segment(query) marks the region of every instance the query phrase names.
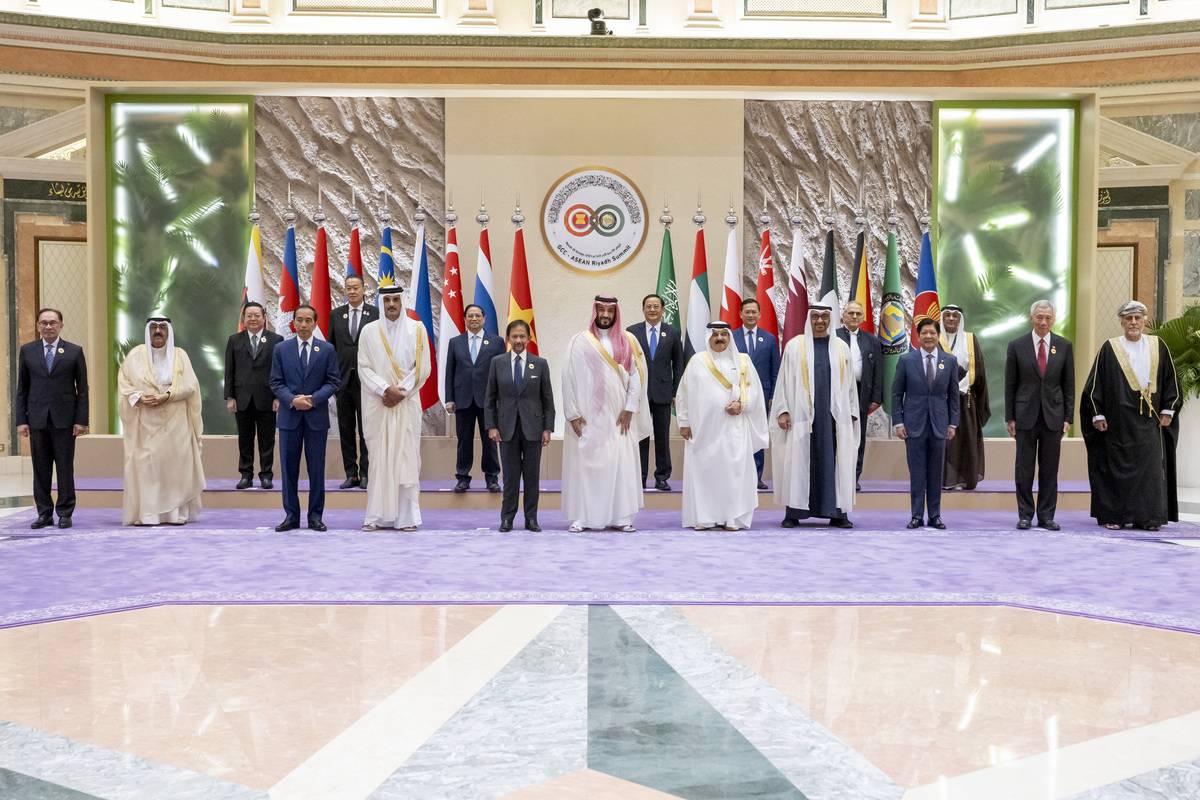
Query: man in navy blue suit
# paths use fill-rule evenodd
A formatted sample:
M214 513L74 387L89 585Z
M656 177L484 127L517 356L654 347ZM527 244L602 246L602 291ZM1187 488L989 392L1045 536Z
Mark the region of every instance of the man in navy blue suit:
M458 442L455 474L457 481L454 491L461 493L469 489L474 451L473 441L477 430L481 445L481 466L489 492L500 492L498 480L500 468L496 443L489 440L484 423L485 399L491 360L505 352L504 340L500 336L486 334L483 329L485 314L480 306L472 304L465 307L464 316L467 331L449 340L445 372L445 384L449 399L445 404L446 410L454 415Z
M946 527L940 516L941 485L946 441L954 439L959 419L958 364L956 358L939 348L940 324L926 316L917 322L920 347L903 355L898 363L892 386L892 421L897 436L905 441L908 467L910 472L911 520L906 527L913 529L923 526L926 508L930 526L940 530Z
M678 331L664 321L664 299L656 293L643 297L642 308L645 322L628 326L626 330L635 336L646 359L647 371L645 384L655 446L655 488L659 491L670 491L668 480L672 473L672 468L669 436L672 408L685 365L682 339ZM645 488L649 471L649 436L639 441L643 490Z
M330 424L327 404L340 385L340 367L333 346L312 336L316 325L316 310L310 305L301 305L293 315L297 338L277 344L273 351L269 385L279 402L278 419L285 518L275 529L280 532L298 529L300 512L298 482L301 453L305 456L310 485L308 515L308 529L321 532L328 529L322 520L325 496L324 475L326 445Z
M741 316L742 326L732 332L732 337L739 352L748 354L758 374L767 408L768 415L780 364L780 352L777 339L774 335L757 327L760 311L757 300L749 298L742 301ZM767 487L762 477L764 462L764 453L761 449L753 454L758 475L757 489L764 491Z

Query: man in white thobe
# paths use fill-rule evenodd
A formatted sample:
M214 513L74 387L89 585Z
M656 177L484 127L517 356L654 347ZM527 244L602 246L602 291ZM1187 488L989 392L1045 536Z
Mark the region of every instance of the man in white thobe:
M370 458L367 494L367 507L362 529L371 532L383 526L412 532L422 523L419 505L420 449L422 413L420 389L431 371L430 347L424 326L404 313L401 287L393 286L379 289L378 293L383 312L383 318L363 325L359 337L357 358L359 380L361 384L362 424Z
M849 346L829 333L832 309L827 305L810 306L810 319L804 335L794 337L785 348L773 398L771 430L775 499L787 508L782 527L797 528L799 520L811 517L827 518L831 527L853 528L848 516L853 507L859 430L858 422L859 402Z
M711 322L706 351L691 359L683 375L676 400L676 411L681 434L685 441L682 516L683 526L703 530L721 526L728 530L749 529L758 502L756 452L766 448L768 441L766 410L758 374L749 357L732 347L730 326L723 322Z
M643 502L638 442L650 435L651 424L645 386L647 370L644 355L635 337L622 328L617 298L596 296L590 328L573 336L569 343L562 384L564 409L568 425L564 435L562 506L571 532L593 529L615 528L624 532L635 531L633 521Z
M123 525L181 525L198 518L205 481L201 459L201 438L203 430L199 384L186 353L175 346L171 321L165 317L151 317L146 321L145 344L134 347L123 361L118 374L119 414L123 429L124 462Z

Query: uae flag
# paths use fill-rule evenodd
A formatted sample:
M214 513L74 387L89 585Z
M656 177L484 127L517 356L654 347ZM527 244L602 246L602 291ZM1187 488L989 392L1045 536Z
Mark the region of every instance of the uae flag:
M446 252L438 336L437 362L446 365L448 357L448 348L450 340L464 332L465 326L456 228L452 226L447 229ZM445 382L445 369L439 375L439 396L444 404L448 398Z
M684 347L684 359L686 364L693 355L706 349L707 333L707 326L710 321L710 305L707 274L707 265L705 249L704 231L701 226L696 233L691 283L689 288L688 315Z
M834 249L834 232L830 230L826 234L821 282L818 294L818 303L831 307L831 327L835 327L840 323L841 312L837 289L836 271Z

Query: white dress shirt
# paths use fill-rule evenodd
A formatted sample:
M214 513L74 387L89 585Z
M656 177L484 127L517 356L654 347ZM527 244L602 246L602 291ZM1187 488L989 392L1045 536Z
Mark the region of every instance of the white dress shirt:
M851 330L847 329L849 336L849 342L853 372L856 383L861 383L863 367L862 356L859 346L858 338L862 329Z

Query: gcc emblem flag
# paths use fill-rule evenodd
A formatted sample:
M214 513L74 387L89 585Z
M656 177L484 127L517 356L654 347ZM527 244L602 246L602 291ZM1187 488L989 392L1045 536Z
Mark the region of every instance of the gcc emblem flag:
M555 182L547 194L541 213L541 226L546 245L558 262L569 268L592 273L608 272L621 268L634 258L644 242L647 233L644 197L630 179L616 170L604 167L587 167L568 173Z

